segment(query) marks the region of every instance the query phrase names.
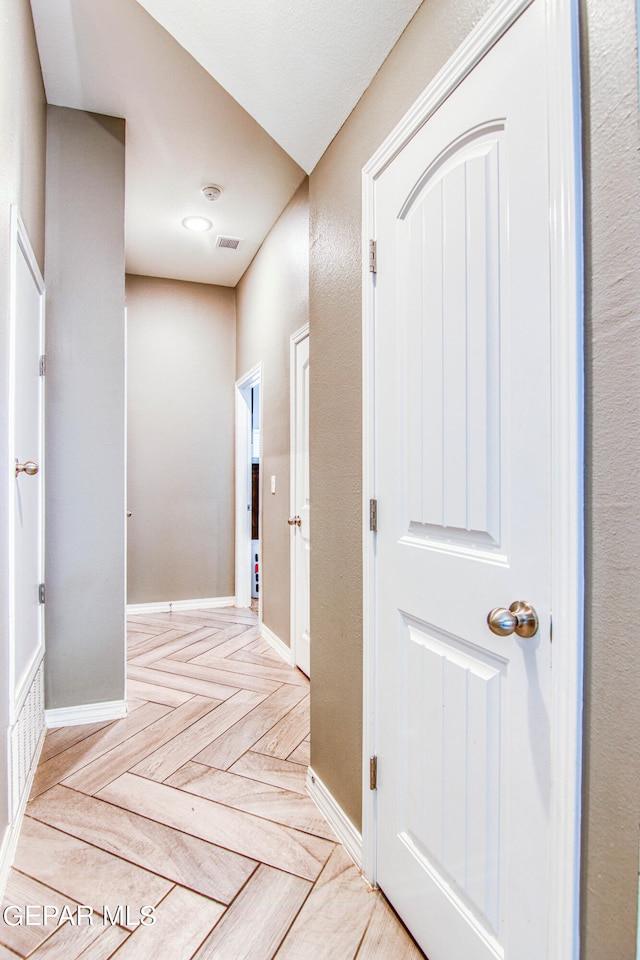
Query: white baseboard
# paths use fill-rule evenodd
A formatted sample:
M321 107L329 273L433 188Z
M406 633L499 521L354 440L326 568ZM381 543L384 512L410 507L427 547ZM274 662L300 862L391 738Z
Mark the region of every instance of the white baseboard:
M310 766L307 775L306 785L308 792L330 825L358 868L362 870L363 849L362 844L362 835L352 823L326 786Z
M293 656L291 648L284 643L278 636L262 623L260 623L260 630L262 638L268 642L279 655L288 665L293 666Z
M60 727L121 719L127 715L127 709L126 700L119 700L81 705L70 707L45 710L45 725L47 729Z
M216 598L210 598L186 600L166 601L136 604L127 604L126 611L128 615L137 615L150 613L183 611L210 608L235 607L236 597L218 597Z
M44 742L46 727L41 733L38 745L33 756L32 765L27 778L20 805L13 820L7 827L0 849L0 900L3 900L9 872L14 860L18 841L26 807L29 797Z

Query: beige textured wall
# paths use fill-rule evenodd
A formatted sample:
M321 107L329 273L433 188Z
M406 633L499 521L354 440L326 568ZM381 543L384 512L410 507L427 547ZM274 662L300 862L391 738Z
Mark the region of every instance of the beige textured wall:
M585 738L583 848L583 957L587 960L630 960L636 956L638 857L638 826L640 822L640 644L633 618L640 585L640 174L635 3L631 0L582 0L582 32L585 211L586 372L587 616L585 692Z
M361 168L491 4L488 0L425 0L385 63L310 177L311 241L310 285L311 369L310 463L312 516L311 592L312 675L312 765L354 823L361 824L362 678L361 389Z
M47 459L45 552L47 596L45 611L46 646L45 677L46 705L49 709L120 700L124 698L124 669L125 543L124 539L125 397L124 251L125 127L123 120L51 105L47 111L46 249L45 269L47 322L46 433Z
M46 106L29 4L28 0L3 0L0 16L0 503L7 504L9 499L8 435L9 359L9 274L10 204L18 205L40 267L44 272L44 217ZM6 737L4 733L8 723L8 634L9 584L8 513L4 508L0 510L0 728L0 783L7 781ZM6 790L0 790L0 841L7 821Z
M288 526L290 486L289 448L290 444L289 336L308 321L308 280L309 246L308 184L305 180L272 229L237 288L237 350L236 377L241 377L259 362L263 362L262 407L263 426L262 449L262 565L263 621L287 645L290 639L290 603L289 572L290 530ZM270 494L270 478L276 475L276 495Z
M128 539L127 600L131 603L234 596L234 390L235 368L235 293L231 288L137 276L127 276L128 373L128 508L133 514L127 525Z

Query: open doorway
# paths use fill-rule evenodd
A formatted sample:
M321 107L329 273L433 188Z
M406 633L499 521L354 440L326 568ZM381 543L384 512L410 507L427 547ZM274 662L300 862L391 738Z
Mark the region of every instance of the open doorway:
M253 607L260 618L262 613L261 578L261 474L260 470L261 450L261 366L260 363L236 382L236 583L235 590L237 607Z
M259 613L261 551L260 546L260 389L260 383L256 383L250 390L251 424L251 548L250 566L251 586L251 608L254 612Z

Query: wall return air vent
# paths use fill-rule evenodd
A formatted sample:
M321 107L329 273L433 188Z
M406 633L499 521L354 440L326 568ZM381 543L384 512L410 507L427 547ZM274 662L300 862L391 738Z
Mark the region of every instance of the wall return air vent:
M240 245L242 241L242 239L225 236L218 236L216 242L216 248L224 248L233 250L237 250Z

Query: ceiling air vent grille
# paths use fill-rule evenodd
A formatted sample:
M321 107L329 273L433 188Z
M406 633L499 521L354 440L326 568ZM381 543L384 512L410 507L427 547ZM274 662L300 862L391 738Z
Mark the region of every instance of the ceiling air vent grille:
M216 244L217 248L223 248L235 250L239 247L241 243L241 239L225 236L218 236Z

